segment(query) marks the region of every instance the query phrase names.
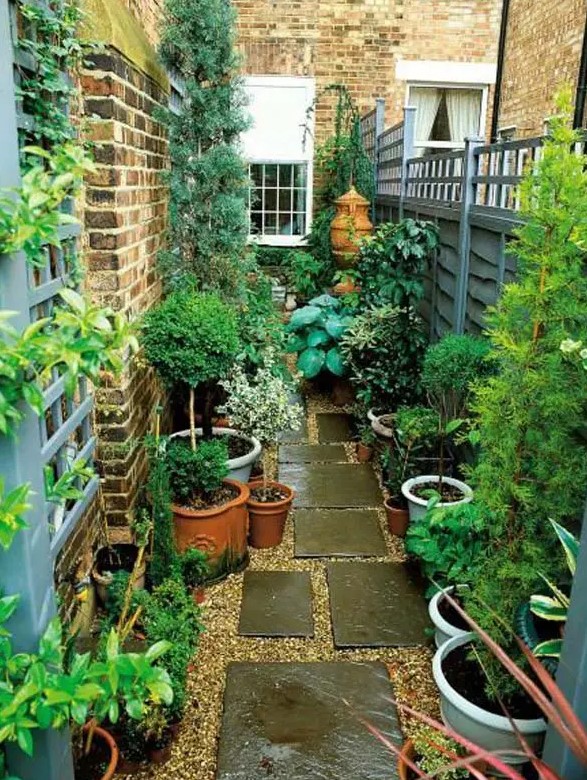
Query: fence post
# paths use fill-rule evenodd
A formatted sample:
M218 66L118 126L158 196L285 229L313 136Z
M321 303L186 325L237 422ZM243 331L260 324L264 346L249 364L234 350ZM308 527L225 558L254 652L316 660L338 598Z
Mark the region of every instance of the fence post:
M399 218L403 220L404 210L404 202L408 192L408 161L414 157L415 153L415 127L416 107L412 106L404 106L404 124L403 135L402 156L401 175L399 205Z
M373 159L373 167L374 183L373 200L371 210L372 220L374 224L376 220L377 197L378 195L379 171L378 161L379 145L379 139L385 128L385 99L380 97L376 99L375 113L374 132Z
M39 421L34 413L28 409L14 439L0 434L0 469L8 490L19 484L28 483L34 493L30 501L32 507L26 514L28 528L17 534L9 551L0 548L0 592L7 595L20 594L19 606L7 625L12 634L14 649L20 652L37 652L39 638L55 611L52 559L48 526L45 509ZM19 186L20 181L19 156L13 70L13 55L8 2L0 2L0 103L3 111L0 132L0 188ZM34 739L34 755L30 758L13 743L5 743L9 772L27 780L73 780L73 766L69 729L58 730L37 730ZM0 255L0 307L18 311L10 324L23 329L30 321L26 263L22 255L11 257Z
M461 209L459 227L458 250L459 264L455 292L453 322L453 329L456 334L463 334L466 316L470 255L470 242L471 236L470 213L475 201L475 186L472 178L477 174L478 158L475 154L475 149L484 143L482 138L465 138L465 145L463 157L463 166L461 190Z

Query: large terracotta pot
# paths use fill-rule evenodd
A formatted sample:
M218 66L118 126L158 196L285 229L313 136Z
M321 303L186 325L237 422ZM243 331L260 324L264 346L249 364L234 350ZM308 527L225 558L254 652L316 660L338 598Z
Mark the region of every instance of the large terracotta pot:
M407 761L413 762L415 757L415 752L413 743L411 740L407 740L403 745L400 753L398 757L398 772L400 780L410 780L409 771L409 767Z
M294 496L293 490L287 486L276 482L268 482L269 486L275 486L288 495L286 498L276 502L266 503L249 498L248 502L250 526L250 543L252 547L260 549L272 548L279 545L282 540L286 521ZM252 490L263 485L262 479L248 483Z
M247 503L250 493L249 486L232 479L227 479L223 482L238 489L238 496L222 506L201 510L194 510L172 504L174 519L176 547L180 553L191 547L199 548L208 554L210 572L207 582L219 581L232 572L241 571L248 563L247 539L248 529L248 516Z
M101 780L111 780L115 774L119 758L119 751L116 742L110 733L101 727L91 723L86 723L82 730L86 733L93 727L93 740L98 739L105 743L110 753L110 759L107 768L102 776Z
M373 226L368 215L369 201L360 195L352 186L349 191L335 201L336 213L331 225L330 234L334 258L339 268L344 269L352 267L358 252L360 239L372 233Z

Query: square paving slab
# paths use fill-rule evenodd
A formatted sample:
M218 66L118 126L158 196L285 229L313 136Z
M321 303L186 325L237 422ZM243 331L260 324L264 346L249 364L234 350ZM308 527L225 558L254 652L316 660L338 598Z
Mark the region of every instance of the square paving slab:
M365 726L362 719L370 723L398 747L402 741L396 710L390 700L393 694L385 666L380 663L357 663L341 661L313 663L229 663L218 757L217 780L385 780L397 780L396 760L386 747Z
M299 444L292 444L280 446L279 451L279 463L286 463L334 462L343 463L347 462L346 450L342 444L311 445Z
M295 557L338 557L353 556L357 557L384 556L386 552L386 545L380 527L376 510L298 509L295 514Z
M281 464L279 468L279 480L295 489L294 507L341 508L374 507L381 505L383 498L376 478L370 464L357 464L313 463L311 464Z
M310 572L254 571L247 571L244 576L244 585L239 627L239 634L246 636L283 637L313 636L312 599Z
M422 585L404 564L365 562L334 562L327 565L331 612L335 645L340 648L361 647L394 647L424 645L427 641L426 630L430 625Z
M351 437L350 420L350 416L346 414L336 413L319 413L317 416L317 423L320 443L336 443L348 441Z

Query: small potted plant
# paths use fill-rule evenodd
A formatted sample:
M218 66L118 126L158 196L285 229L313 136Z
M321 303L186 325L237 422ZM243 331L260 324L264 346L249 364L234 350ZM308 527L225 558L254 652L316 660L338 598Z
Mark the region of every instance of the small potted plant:
M423 724L419 724L411 739L405 742L398 757L398 772L400 780L412 780L425 775L432 777L437 775L448 780L469 780L472 776L467 768L461 767L446 769L447 765L466 753L457 742L433 728ZM412 763L418 768L419 774L411 768Z
M182 572L183 580L186 586L192 593L194 599L197 604L203 603L205 596L205 590L204 585L209 574L208 554L204 551L194 547L191 547L186 550L181 557L180 562Z
M173 434L188 439L195 446L196 436L201 436L206 440L221 438L228 444L227 465L230 478L247 482L253 464L260 454L260 444L242 433L225 427L213 427L214 408L218 391L218 380L228 375L239 351L238 325L235 312L215 294L189 291L173 292L158 306L148 312L144 319L142 339L147 357L168 389L188 393L189 429ZM202 404L202 429L196 428L195 418L196 393L200 397Z
M291 488L278 482L269 480L269 457L268 446L276 442L279 434L285 431L298 429L301 415L301 405L291 402L289 388L282 376L278 373L274 353L268 352L264 363L251 380L241 368L236 368L231 379L222 383L228 397L223 409L233 424L263 442L263 479L249 483L251 494L249 501L250 542L253 547L264 548L277 546L281 542L287 516L293 500L293 492Z
M356 452L358 463L366 463L372 460L375 436L370 426L363 426L357 446Z
M145 740L150 761L155 764L163 764L170 760L173 738L162 707L155 705L150 705L146 710L140 721L139 726Z

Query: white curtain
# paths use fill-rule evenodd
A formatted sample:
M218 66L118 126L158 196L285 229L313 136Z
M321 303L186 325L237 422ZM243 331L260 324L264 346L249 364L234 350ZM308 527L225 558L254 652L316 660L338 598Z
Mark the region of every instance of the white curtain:
M434 88L420 87L412 87L410 90L410 104L416 107L415 130L415 135L416 145L429 140L438 111L442 95L442 91ZM415 151L418 156L422 155L426 149L422 147L417 147Z
M480 123L481 99L481 94L479 90L456 89L450 89L445 92L451 140L457 142L463 142L466 137L478 136Z

